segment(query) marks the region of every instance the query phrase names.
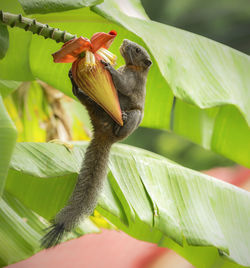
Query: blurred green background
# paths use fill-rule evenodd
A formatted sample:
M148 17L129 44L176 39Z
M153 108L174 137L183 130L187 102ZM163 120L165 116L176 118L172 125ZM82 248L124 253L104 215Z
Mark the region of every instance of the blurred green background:
M247 54L250 53L250 0L212 0L208 1L202 0L142 0L142 3L149 17L153 20L180 28L209 38L234 48ZM175 134L164 131L143 128L139 128L137 131L124 141L124 143L143 148L162 155L192 169L200 170L209 169L213 167L234 165L235 163L210 151L204 149Z

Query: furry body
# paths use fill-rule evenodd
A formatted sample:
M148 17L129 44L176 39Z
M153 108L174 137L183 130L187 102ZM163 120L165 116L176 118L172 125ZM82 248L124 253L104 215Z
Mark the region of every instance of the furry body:
M116 70L110 65L102 61L105 68L110 72L115 87L117 91L121 108L124 125L121 127L98 105L81 91L76 84L72 77L71 73L69 73L73 88L73 93L87 109L93 126L93 137L87 149L74 191L68 203L56 216L51 227L48 228L49 232L42 238L42 247L49 248L58 244L65 233L70 231L78 224L80 220L92 214L97 202L100 191L107 174L107 170L109 154L112 144L127 137L137 128L143 118L143 114L146 90L146 81L149 68L151 64L150 57L144 48L133 42L125 39L120 49L121 54L124 58L126 65L123 66Z

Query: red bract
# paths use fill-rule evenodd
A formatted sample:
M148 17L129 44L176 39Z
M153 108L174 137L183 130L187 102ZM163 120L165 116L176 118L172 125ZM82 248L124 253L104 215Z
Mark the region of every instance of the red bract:
M95 33L90 40L83 37L76 38L69 41L64 44L61 49L53 54L54 62L59 63L72 63L72 71L73 79L81 90L91 98L105 110L118 124L123 125L121 110L117 93L110 74L100 62L101 59L113 65L116 60L116 56L107 50L116 36L116 32L111 30L108 34L103 32Z

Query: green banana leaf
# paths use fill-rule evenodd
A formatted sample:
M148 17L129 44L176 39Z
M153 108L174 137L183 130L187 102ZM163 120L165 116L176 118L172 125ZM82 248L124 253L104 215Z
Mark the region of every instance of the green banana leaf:
M55 139L89 140L89 132L86 132L91 128L91 124L87 112L80 103L73 100L65 96L58 91L52 89L48 86L37 82L23 82L0 80L0 85L1 91L5 97L3 99L6 109L17 129L18 133L17 142L23 142L27 141L34 142L43 142L53 139ZM10 94L17 86L19 86L18 90Z
M70 11L43 15L36 15L37 20L68 31L75 34L90 37L95 32L117 29L118 35L111 49L115 54L119 54L118 50L123 38L131 39L148 48L152 55L154 64L149 74L144 119L142 125L148 127L166 129L188 138L192 141L223 155L245 166L250 167L250 131L249 127L250 117L249 75L250 67L250 57L233 49L203 37L172 27L158 23L149 20L139 1L119 1L107 0L103 3L91 8L82 8ZM70 83L67 74L71 64L53 64L51 54L61 47L53 41L37 36L31 36L19 29L11 29L10 34L10 46L9 51L0 66L4 71L0 73L0 79L25 80L30 80L36 77L61 90L68 95L72 96ZM18 61L14 61L14 50L20 54ZM119 57L118 66L124 61ZM40 10L40 12L48 12L48 10Z
M48 222L42 217L33 212L17 199L13 196L5 191L2 199L0 199L0 242L0 267L25 259L33 255L40 250L40 240L44 233L44 229L48 228ZM89 219L79 225L76 230L67 236L66 239L71 239L83 234L100 232L99 228Z
M46 142L46 134L47 127L46 123L49 122L49 113L48 104L44 92L41 88L39 84L35 82L24 82L20 87L20 89L15 92L4 99L4 103L6 108L17 128L18 132L18 141Z
M59 12L73 9L77 9L82 7L86 7L95 5L99 4L104 1L102 0L83 0L79 1L71 0L62 0L58 1L52 0L46 0L42 1L36 0L19 0L19 1L23 8L26 14L46 13Z
M116 226L135 238L155 243L163 247L168 247L174 250L184 257L197 267L231 267L250 266L250 259L249 255L250 247L249 230L250 210L250 194L246 191L203 174L183 167L165 158L141 149L123 145L115 145L112 150L109 165L110 171L98 204L97 210ZM30 209L47 220L53 218L59 209L63 207L68 199L74 186L87 143L74 143L73 150L68 150L65 146L48 143L18 143L14 151L6 184L5 191L21 202L23 206ZM32 247L37 250L35 242ZM11 263L11 259L5 262ZM23 258L27 257L24 253Z
M9 36L7 28L7 26L0 24L0 59L4 58L5 55L8 49L9 43Z
M25 207L22 203L12 196L5 191L3 197L0 201L0 242L0 268L8 264L16 262L22 259L27 258L31 255L35 254L37 250L34 249L39 247L39 240L41 237L44 228L48 226L44 220L29 209Z
M7 175L9 164L14 147L16 142L17 136L17 132L15 127L11 120L11 119L5 108L2 97L7 95L14 90L20 85L20 83L15 81L6 81L0 80L0 146L1 150L0 159L0 199L4 188L5 182L5 180Z
M9 164L11 157L16 141L17 136L17 132L16 129L9 116L5 109L1 95L1 87L0 90L0 146L1 150L0 157L0 199L1 201L1 196L3 191L8 170Z
M3 98L7 96L17 89L21 84L22 83L18 81L4 80L0 80L0 94L1 94Z

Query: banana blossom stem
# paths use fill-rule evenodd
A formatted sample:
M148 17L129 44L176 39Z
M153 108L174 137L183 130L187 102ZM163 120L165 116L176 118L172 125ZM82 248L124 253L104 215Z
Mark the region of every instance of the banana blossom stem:
M56 41L57 42L62 42L64 43L74 38L76 38L76 35L73 35L65 31L62 31L56 28L50 27L49 25L38 22L34 19L24 17L20 14L14 14L6 12L1 11L0 9L0 23L2 23L10 26L11 27L18 27L23 29L26 31L30 31L34 34L40 35L44 37L45 39L49 38Z

